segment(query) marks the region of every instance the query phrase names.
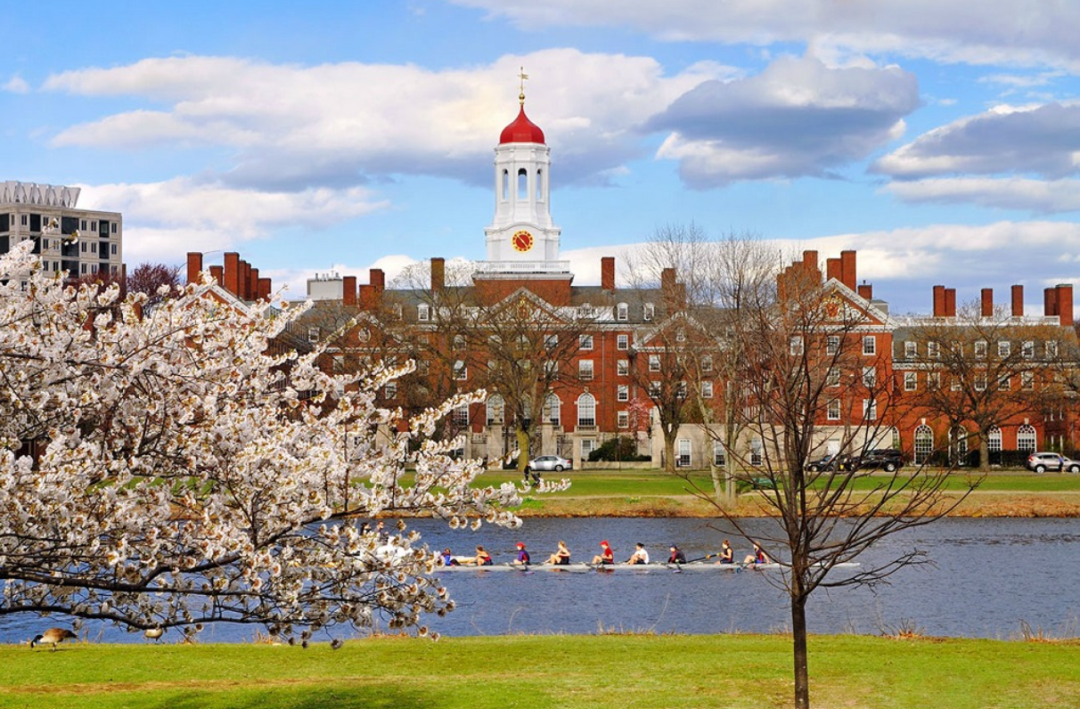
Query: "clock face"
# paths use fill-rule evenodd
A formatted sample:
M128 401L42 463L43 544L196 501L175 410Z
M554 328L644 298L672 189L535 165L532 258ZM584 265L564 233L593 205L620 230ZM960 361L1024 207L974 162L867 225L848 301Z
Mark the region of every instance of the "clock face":
M522 230L515 233L512 238L512 244L515 250L519 252L528 252L534 246L534 238L529 231Z

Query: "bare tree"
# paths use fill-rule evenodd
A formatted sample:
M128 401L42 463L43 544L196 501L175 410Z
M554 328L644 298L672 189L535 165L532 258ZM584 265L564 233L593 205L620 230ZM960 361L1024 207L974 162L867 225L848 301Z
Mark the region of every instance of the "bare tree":
M806 602L817 589L880 583L900 568L927 561L919 549L904 549L888 560L847 573L835 570L838 564L853 562L867 549L892 534L939 519L959 502L944 496L947 471L920 470L872 476L849 465L810 469L806 462L826 446L857 452L873 445L887 432L894 398L886 331L869 310L849 298L842 287L824 287L815 264L781 274L774 298L753 303L731 319L729 337L744 343L746 355L736 373L746 399L734 414L751 439L751 446L730 451L740 462L740 478L759 482L761 500L771 511L771 527L753 534L707 490L697 490L737 531L754 539L784 570L778 581L788 593L792 618L795 707L809 708Z
M180 279L181 267L177 265L171 266L165 264L144 262L127 274L125 281L126 290L130 293L144 293L147 297L147 307L152 307L167 297L174 296L178 293L181 283Z

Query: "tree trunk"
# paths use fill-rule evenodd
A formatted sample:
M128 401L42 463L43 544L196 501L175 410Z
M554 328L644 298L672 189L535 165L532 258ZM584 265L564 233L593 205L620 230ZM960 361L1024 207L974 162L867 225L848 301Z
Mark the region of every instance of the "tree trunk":
M674 453L675 449L675 431L669 433L665 428L664 433L664 457L665 471L671 473L675 473L676 469Z
M980 441L979 445L980 461L979 472L989 472L990 468L989 451L988 443L989 443L988 433L985 431L980 431Z
M794 696L796 709L809 709L808 658L805 606L807 598L798 594L797 587L798 581L792 581L797 585L792 588L791 605L793 640L794 680Z
M520 427L516 429L516 439L519 453L517 466L519 473L523 473L528 464L530 457L531 440L528 431L522 430Z

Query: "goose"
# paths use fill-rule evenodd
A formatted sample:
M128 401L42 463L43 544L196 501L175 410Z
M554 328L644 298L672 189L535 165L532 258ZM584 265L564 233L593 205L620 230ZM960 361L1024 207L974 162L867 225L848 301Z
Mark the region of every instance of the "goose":
M165 628L153 628L145 630L144 635L145 638L154 640L156 641L160 639L165 632Z
M57 645L67 639L74 639L77 637L75 633L65 628L59 628L56 627L47 629L44 633L36 635L30 642L30 647L33 648L39 642L52 644L52 651L56 650Z

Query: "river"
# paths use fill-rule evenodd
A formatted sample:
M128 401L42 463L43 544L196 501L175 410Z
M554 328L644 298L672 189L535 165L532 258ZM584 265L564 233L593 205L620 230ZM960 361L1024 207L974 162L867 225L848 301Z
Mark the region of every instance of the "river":
M1016 638L1026 626L1056 637L1080 635L1080 583L1080 519L948 519L886 538L861 558L864 566L894 557L900 550L914 547L925 550L933 564L899 570L884 587L816 590L808 606L810 632L879 634L909 627L934 636ZM601 631L676 633L773 632L790 628L785 592L776 586L777 572L676 572L661 569L607 574L459 572L442 575L459 607L446 617L426 620L433 629L450 636L520 633L594 633ZM691 559L717 550L723 537L730 537L738 560L750 551L747 539L711 528L705 519L607 519L528 519L519 531L486 526L477 532L454 530L431 520L413 521L431 548L451 547L455 554L468 554L478 542L484 544L498 562L512 559L516 541L526 542L536 562L547 556L561 539L567 541L576 561L589 561L603 538L610 541L620 562L630 555L636 542L644 543L655 561L665 559L669 545L676 542ZM32 629L64 622L25 617L0 619L0 643L27 640ZM251 629L209 627L199 638L205 642L250 640ZM88 637L119 642L138 640L139 636L88 624ZM773 523L765 519L746 522L750 531Z

